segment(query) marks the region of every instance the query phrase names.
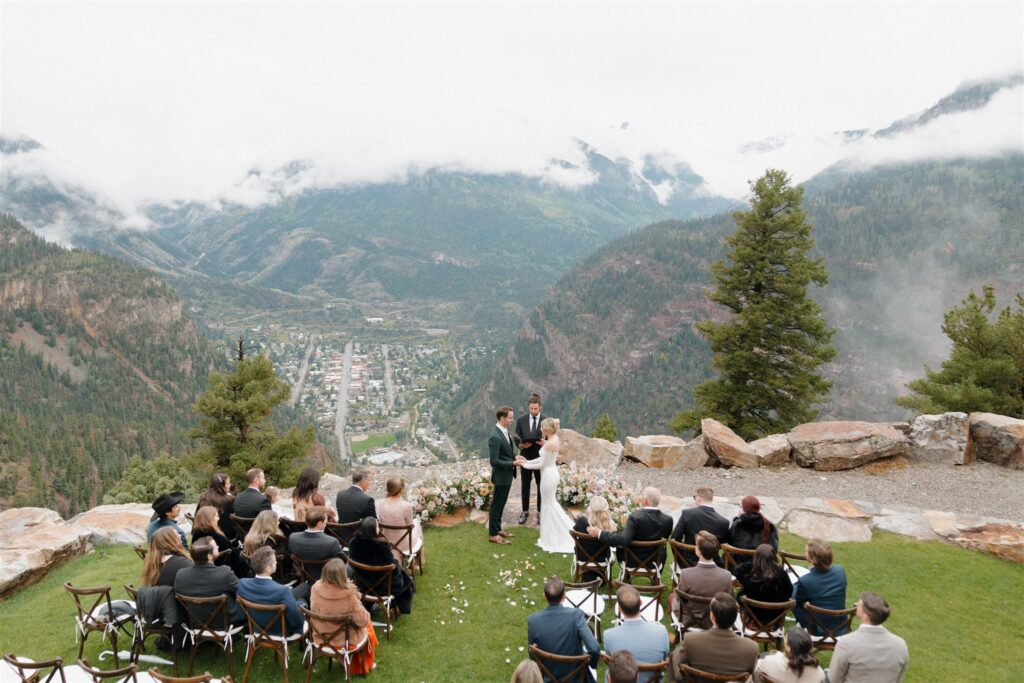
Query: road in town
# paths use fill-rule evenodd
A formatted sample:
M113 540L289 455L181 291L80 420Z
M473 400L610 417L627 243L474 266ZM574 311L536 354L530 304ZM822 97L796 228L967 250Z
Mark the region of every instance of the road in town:
M381 349L384 361L384 379L387 397L386 415L391 415L395 400L395 392L392 377L392 367L388 352L389 348L387 344L382 344Z
M337 409L335 423L335 433L338 439L341 462L349 460L345 430L348 407L349 388L351 376L353 344L350 340L345 346L342 373L337 395Z
M300 368L296 384L293 389L289 402L289 407L294 407L301 394L305 377L307 373L309 364L314 347L312 339L309 339L305 356Z

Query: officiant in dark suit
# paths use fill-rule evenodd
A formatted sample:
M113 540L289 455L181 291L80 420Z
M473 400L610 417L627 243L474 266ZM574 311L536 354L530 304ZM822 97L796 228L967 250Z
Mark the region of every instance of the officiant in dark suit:
M535 393L528 399L528 413L523 415L516 421L515 432L519 445L521 455L528 460L533 460L539 457L543 437L540 430L540 424L546 417L541 411L541 397ZM522 511L517 522L521 525L526 523L530 505L531 482L536 482L537 498L537 508L538 523L542 504L540 488L541 473L539 469L534 470L524 469L521 481L521 495Z
M496 409L497 422L491 431L488 441L489 458L492 468L492 480L494 491L489 517L489 542L506 545L511 544L507 539L514 535L501 529L503 513L512 482L516 475L515 456L515 448L509 428L514 420L513 410L506 405Z

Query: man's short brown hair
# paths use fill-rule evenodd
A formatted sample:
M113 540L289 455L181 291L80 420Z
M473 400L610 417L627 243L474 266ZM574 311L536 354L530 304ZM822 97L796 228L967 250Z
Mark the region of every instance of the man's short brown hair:
M189 551L194 564L198 565L209 563L217 551L217 546L212 536L205 536L194 542Z
M834 558L832 549L829 543L821 539L816 538L812 538L807 541L806 549L808 560L812 565L820 570L826 570L832 566Z
M305 520L308 528L312 528L317 526L328 518L328 512L326 506L314 506L306 509Z
M722 629L731 629L736 619L738 612L738 606L735 600L729 593L724 592L720 592L715 595L710 604L710 612L714 617L716 627Z
M538 393L533 393L528 400L528 405L541 405L541 397Z
M862 592L860 596L861 607L868 617L872 625L879 625L885 622L891 613L891 609L888 603L880 596L873 592Z
M508 406L500 406L496 411L496 419L500 420L505 417L512 413L512 408Z
M564 581L557 576L552 576L545 582L544 589L545 597L550 605L558 605L563 601L565 593L565 586Z
M264 471L260 468L252 468L246 471L246 475L247 483L252 484L264 474Z
M270 547L261 547L249 558L250 566L254 574L258 575L263 574L268 570L276 559L274 549Z
M720 544L717 538L712 534L706 530L702 530L696 535L695 543L703 559L710 561L714 561L717 557L720 548Z
M639 671L638 664L633 654L630 651L622 649L611 653L609 659L607 671L610 683L637 683Z
M704 501L708 502L712 502L714 497L713 488L706 486L701 486L696 489L696 495L700 497Z
M616 594L618 604L623 616L632 618L639 614L641 606L641 599L638 591L632 585L624 584L618 588Z

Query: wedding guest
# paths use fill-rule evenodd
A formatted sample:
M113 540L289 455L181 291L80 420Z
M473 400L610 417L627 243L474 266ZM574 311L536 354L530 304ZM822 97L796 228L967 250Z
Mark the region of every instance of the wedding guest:
M166 527L154 532L148 546L146 557L144 561L140 585L144 587L161 586L173 586L175 576L180 569L193 566L192 560L174 529Z
M520 662L513 673L510 683L544 683L541 672L537 664L530 659L526 659Z
M216 545L211 537L201 539L189 550L194 564L177 572L174 579L174 590L176 594L191 597L206 598L227 595L226 613L231 623L239 625L245 623L245 618L235 599L239 579L228 566L215 566ZM192 608L199 619L207 619L213 609L206 606Z
M229 475L221 473L216 473L211 476L207 489L199 496L197 507L213 506L217 509L219 517L219 525L226 537L230 539L235 539L239 536L237 527L229 517L234 511L234 495L230 493L231 481Z
M340 559L334 558L327 562L322 571L319 580L313 584L310 597L310 610L314 613L325 616L348 616L352 618L353 629L346 634L341 634L328 644L335 648L344 647L346 635L351 647L359 643L364 636L368 637L368 645L365 651L359 653L352 658L349 671L354 674L367 674L374 666L375 651L379 644L368 612L361 602L361 597L353 583L348 580L346 564ZM329 623L311 619L312 624L318 628L315 636L319 645L324 643L319 631L331 632L334 627Z
M193 544L202 537L212 537L217 546L218 553L231 549L231 544L219 525L219 517L217 509L212 506L203 506L198 509L194 517L192 533L192 540Z
M833 564L833 552L830 544L820 539L812 538L806 543L805 553L811 565L810 570L798 580L793 595L797 603L792 612L801 626L808 628L806 611L803 606L808 601L816 607L842 611L846 606L845 597L847 585L847 579L844 568L840 565ZM823 615L817 617L826 628L834 628L842 622L842 617L827 616ZM824 635L815 628L810 628L811 636Z
M731 592L733 578L729 571L717 566L716 562L719 552L718 539L709 531L699 531L695 540L696 553L698 560L697 564L681 571L679 577L679 590L690 595L711 598L721 593ZM674 604L678 620L686 626L706 630L711 628L710 604L687 599Z
M237 596L262 605L285 605L285 623L288 636L303 632L304 620L298 608L298 603L289 588L273 580L272 575L277 569L276 557L273 548L265 547L257 550L251 558L250 562L254 577L240 579L237 588ZM250 613L254 621L264 628L268 627L275 614L264 611L255 611ZM280 636L279 626L275 625L273 635Z
M266 485L266 479L264 471L259 468L251 468L246 473L247 488L239 493L235 498L234 505L234 514L239 517L247 519L253 519L262 511L272 510L270 502L262 492Z
M280 517L282 514L282 509L280 505L280 498L281 496L279 487L269 486L265 490L265 494L271 505L271 510L275 512Z
M729 529L729 543L735 547L753 550L762 543L768 543L776 550L778 550L778 531L774 524L761 514L761 503L755 496L746 496L741 501L742 514L733 519Z
M605 532L612 533L617 531L617 527L610 514L607 500L602 496L594 496L588 505L587 510L576 519L574 526L574 530L580 533L587 533L589 526L594 526ZM605 562L609 559L611 552L607 545L598 540L580 539L579 544L589 557L601 562ZM586 570L581 577L583 581L590 581L601 576L595 572ZM576 557L576 561L585 561L578 553Z
M325 498L318 488L321 476L317 468L310 466L301 471L292 493L293 509L293 520L306 522L305 517L308 508L316 506L326 506L329 523L336 523L338 518L335 510L327 505Z
M399 611L403 614L411 614L414 590L412 578L402 568L400 562L394 559L390 546L380 534L378 520L374 517L365 517L360 524L359 530L350 543L349 550L351 560L367 565L373 566L396 565L392 575L392 593Z
M744 595L750 599L765 602L785 602L791 598L793 590L791 579L776 557L776 551L767 543L758 546L751 561L741 563L733 572L736 579L743 586L736 598ZM762 623L766 623L778 615L779 610L775 610L753 607L752 611Z
M173 528L178 534L183 546L187 547L188 543L184 533L178 526L177 521L181 513L180 503L184 500L185 495L182 491L161 494L153 503L154 515L147 531L147 544L151 539L154 533L161 528Z
M639 670L637 661L633 654L628 650L620 649L610 653L610 659L607 669L607 679L608 683L637 683Z
M594 683L595 679L592 671L596 668L600 658L601 648L587 624L584 613L579 609L565 605L565 584L559 577L554 576L547 579L544 585L544 594L548 604L546 608L529 615L527 621L527 633L528 643L548 653L566 656L576 656L584 653L590 655L590 666L583 674L586 683ZM560 678L568 676L575 665L565 663L551 662L547 666L553 675Z
M387 480L386 485L386 498L375 502L379 523L391 526L413 526L410 537L401 540L406 531L398 529L381 529L383 536L392 544L394 557L401 562L403 558L402 553L419 550L421 564L423 559L423 533L419 519L414 516L412 504L402 498L405 488L405 481L399 477L394 477Z
M756 674L763 674L775 683L822 683L825 679L825 672L821 668L817 659L812 653L812 640L808 633L800 627L794 627L787 632L785 640L785 652L776 652L759 660L756 669Z
M857 630L839 637L832 657L828 674L832 683L902 683L909 663L908 647L904 639L888 631L883 625L892 612L889 604L880 596L872 592L862 592L855 606L857 617L862 623Z
M260 547L272 547L286 539L279 529L278 515L271 510L264 510L257 516L244 540L243 554L251 558Z

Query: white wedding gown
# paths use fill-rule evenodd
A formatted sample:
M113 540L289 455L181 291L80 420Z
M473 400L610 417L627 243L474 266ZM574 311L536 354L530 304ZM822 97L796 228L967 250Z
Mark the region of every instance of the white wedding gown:
M545 551L555 553L574 553L574 541L569 532L573 527L573 522L560 505L557 498L557 491L559 476L556 460L560 443L557 436L552 436L540 451L540 458L523 462L522 467L533 470L539 469L541 473L540 492L541 497L540 534L538 545Z

